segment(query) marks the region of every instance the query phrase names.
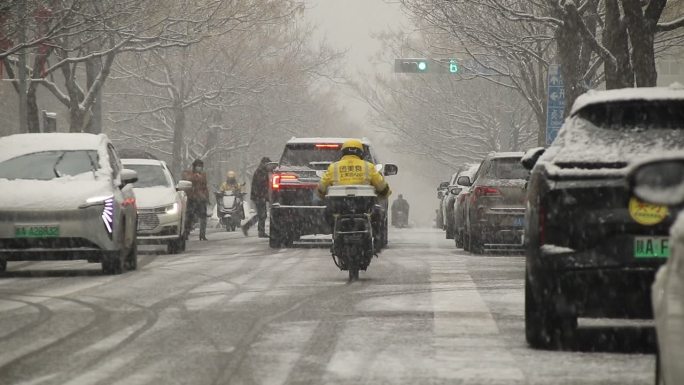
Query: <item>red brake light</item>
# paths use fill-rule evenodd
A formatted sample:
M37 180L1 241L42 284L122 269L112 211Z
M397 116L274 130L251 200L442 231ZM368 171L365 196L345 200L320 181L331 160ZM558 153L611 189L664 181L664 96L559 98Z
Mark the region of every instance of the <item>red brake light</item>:
M319 149L339 149L341 145L337 144L316 144L315 147Z
M274 174L272 177L272 189L275 190L279 190L281 186L281 182L286 181L295 181L298 179L297 175L289 174Z
M497 188L485 186L478 186L473 189L471 198L471 202L476 202L479 197L482 196L496 196L501 195L501 193Z

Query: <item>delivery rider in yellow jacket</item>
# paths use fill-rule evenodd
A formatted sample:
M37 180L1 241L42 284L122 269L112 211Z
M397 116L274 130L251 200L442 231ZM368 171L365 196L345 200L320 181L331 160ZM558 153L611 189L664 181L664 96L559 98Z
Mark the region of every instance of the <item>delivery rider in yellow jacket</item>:
M318 189L318 193L321 198L325 197L329 187L335 185L370 185L374 186L379 198L387 198L391 193L390 187L386 182L381 174L376 170L375 165L364 160L364 151L362 142L353 138L344 142L342 149L343 158L329 166L326 172L321 179Z
M375 165L364 160L364 150L362 142L353 138L344 142L342 149L342 158L337 162L330 165L325 173L322 177L318 187L318 193L321 198L324 198L330 186L341 185L371 185L375 187L376 193L380 199L386 199L391 193L390 187L384 179L382 175L376 170ZM375 244L377 253L382 248L382 244L376 239L382 233L380 228L383 216L383 211L377 204L371 216L373 231L376 240ZM327 219L332 226L330 213L326 213Z

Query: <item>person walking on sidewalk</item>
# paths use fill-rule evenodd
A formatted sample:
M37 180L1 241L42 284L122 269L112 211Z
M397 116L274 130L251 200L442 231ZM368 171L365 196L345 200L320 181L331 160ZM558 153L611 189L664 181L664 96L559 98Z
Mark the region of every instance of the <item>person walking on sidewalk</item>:
M192 182L192 189L188 191L188 213L190 218L187 222L186 231L189 232L194 224L195 220L199 219L200 227L199 240L207 240L206 236L207 218L207 205L209 201L209 195L207 177L204 171L204 162L200 159L196 159L192 164L192 169L184 171L182 179L187 180Z
M267 238L265 227L267 216L267 206L269 198L269 173L270 171L268 165L271 161L268 157L263 157L258 167L255 171L253 175L250 194L250 198L254 204L257 212L257 215L253 217L246 223L242 227L242 231L246 237L250 228L258 221L258 236L261 238Z

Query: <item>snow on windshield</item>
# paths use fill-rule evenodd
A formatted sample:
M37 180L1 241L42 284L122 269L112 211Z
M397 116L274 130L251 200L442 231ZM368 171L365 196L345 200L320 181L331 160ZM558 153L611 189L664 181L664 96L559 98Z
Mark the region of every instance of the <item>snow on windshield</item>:
M6 179L13 180L17 179L40 180L48 180L70 176L75 176L83 174L90 174L94 176L99 167L99 163L97 151L47 151L24 155L0 162L0 179Z

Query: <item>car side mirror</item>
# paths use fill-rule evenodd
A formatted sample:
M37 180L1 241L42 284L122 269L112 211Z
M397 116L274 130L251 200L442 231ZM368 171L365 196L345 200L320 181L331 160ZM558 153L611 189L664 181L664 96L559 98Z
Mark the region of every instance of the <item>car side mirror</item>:
M128 169L122 169L120 173L121 182L123 186L134 183L138 181L138 175L136 171Z
M449 182L447 181L445 182L441 182L437 190L440 191L446 190L449 186Z
M544 147L537 147L529 150L525 153L521 159L521 163L526 170L531 170L537 162L539 158L543 155L546 150Z
M397 175L398 173L398 166L394 164L384 164L383 168L383 172L384 176L388 176Z
M438 191L438 192L437 196L439 200L443 199L444 195L442 191Z
M451 187L450 193L455 196L456 195L458 195L462 190L462 188L458 187L453 187L452 189Z
M266 164L266 167L269 172L272 172L278 167L279 163L277 162L270 162Z
M684 204L684 157L673 159L662 159L640 163L634 166L628 174L627 179L630 189L635 196L642 201L660 205L677 206Z
M468 187L472 185L472 183L469 176L459 176L457 180L457 184L459 185Z
M176 188L176 190L181 191L187 191L192 189L192 182L190 181L185 180L181 180L177 183Z

